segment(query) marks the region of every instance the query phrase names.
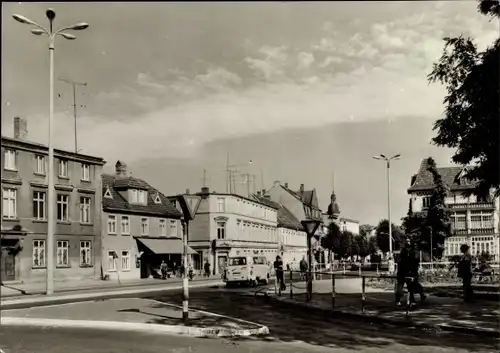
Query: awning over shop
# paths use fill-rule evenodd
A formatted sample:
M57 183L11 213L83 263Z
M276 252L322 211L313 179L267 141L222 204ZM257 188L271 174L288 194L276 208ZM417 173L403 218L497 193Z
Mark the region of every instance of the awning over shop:
M141 238L137 237L136 240L153 253L158 254L183 254L183 243L182 239L178 238ZM197 252L188 246L187 250L188 254L197 254Z

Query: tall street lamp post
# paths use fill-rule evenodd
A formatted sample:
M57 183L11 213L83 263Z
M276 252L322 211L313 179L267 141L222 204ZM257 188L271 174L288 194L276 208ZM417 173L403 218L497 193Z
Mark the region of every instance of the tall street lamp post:
M308 263L307 286L307 299L309 302L312 298L312 274L311 270L312 264L312 251L311 240L314 234L322 221L311 219L300 221L307 235L308 259Z
M201 196L195 195L179 195L176 197L182 210L183 216L183 264L184 268L183 281L183 294L182 298L183 304L183 319L186 324L189 319L189 311L188 306L189 296L189 292L188 263L188 252L189 222L193 220L199 207L201 200Z
M373 158L378 160L382 160L386 162L387 172L387 190L388 212L388 221L389 243L389 272L392 273L394 272L393 244L392 232L391 209L391 203L390 180L390 165L392 160L400 159L401 155L397 154L389 158L382 154L378 156L374 156Z
M53 120L54 106L54 61L55 39L58 34L68 40L73 40L77 37L64 31L70 30L84 30L90 26L86 23L79 23L56 30L53 29L53 24L56 14L54 10L48 8L46 15L49 21L49 30L33 21L23 16L15 14L12 16L15 20L21 23L37 27L37 29L32 29L31 33L35 35L47 35L49 39L49 60L50 64L49 81L49 124L48 147L48 161L49 165L48 172L48 188L47 201L48 205L47 234L46 264L47 268L46 272L47 276L46 292L47 296L53 294L54 276L54 236L55 214L54 209L55 205L54 190L54 152L52 142L54 124Z

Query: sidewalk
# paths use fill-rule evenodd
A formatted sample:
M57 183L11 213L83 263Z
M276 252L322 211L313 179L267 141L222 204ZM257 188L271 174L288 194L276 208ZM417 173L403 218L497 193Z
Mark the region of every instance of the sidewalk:
M78 291L85 290L104 289L123 288L147 285L147 286L162 285L173 283L182 283L182 278L170 278L166 280L148 278L146 279L135 279L123 280L119 282L116 280L109 280L105 281L98 279L82 279L59 281L54 281L54 292L56 293ZM46 283L42 282L38 282L34 283L8 284L2 284L1 287L0 294L1 298L15 297L22 296L44 294L46 289ZM191 282L197 282L211 280L219 280L220 276L213 276L208 278L200 276L196 276Z
M24 325L79 327L88 327L151 332L152 331L160 331L164 333L183 334L188 334L196 336L246 336L260 334L268 334L267 327L242 320L191 309L189 313L189 322L186 326L182 319L182 307L145 299L131 298L127 299L113 299L102 301L95 301L25 309L9 310L2 310L1 325Z

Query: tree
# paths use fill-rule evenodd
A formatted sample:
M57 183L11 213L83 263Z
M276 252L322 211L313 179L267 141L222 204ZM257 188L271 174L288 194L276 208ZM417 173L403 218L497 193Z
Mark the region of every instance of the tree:
M387 219L382 219L379 223L376 229L376 233L377 245L378 247L384 254L389 252L389 233L388 235L389 230L388 225L389 223ZM400 228L392 224L393 250L399 250L401 241L404 239L404 234Z
M446 86L447 94L444 100L445 108L444 117L436 121L433 128L438 134L431 140L434 144L456 149L452 159L455 163L465 166L469 165L465 175L467 179L477 182L473 194L484 196L488 196L491 188L496 195L500 195L500 161L497 154L500 149L499 136L500 78L498 61L500 50L500 38L484 51L480 53L472 39L461 37L444 37L445 44L442 56L438 62L434 63L432 72L427 76L430 83L440 82ZM480 0L478 8L482 14L500 18L500 0Z
M359 257L363 260L368 255L369 255L368 239L364 236L360 234L355 236L355 241L357 245L357 250Z
M371 232L375 227L372 226L367 224L363 224L359 226L360 235L366 238L368 238L371 234Z
M332 253L333 253L337 254L340 240L341 232L339 226L334 222L332 222L328 227L327 234L322 238L321 239L321 245L324 249L328 249L329 253L329 262L331 262L332 258Z
M427 215L425 223L426 227L421 233L420 242L423 247L422 250L426 250L430 254L432 245L432 255L440 258L444 250L444 245L445 239L451 235L451 224L450 217L451 213L449 207L446 206L445 199L447 191L441 176L433 159L429 157L427 161L429 167L427 168L433 177L434 188L431 195L430 205L427 211Z
M339 255L341 255L341 258L348 257L357 256L359 252L358 245L352 232L345 230L341 232L339 251Z
M368 251L369 255L373 255L377 253L379 249L378 248L377 242L377 238L375 235L374 237L370 237L368 241Z

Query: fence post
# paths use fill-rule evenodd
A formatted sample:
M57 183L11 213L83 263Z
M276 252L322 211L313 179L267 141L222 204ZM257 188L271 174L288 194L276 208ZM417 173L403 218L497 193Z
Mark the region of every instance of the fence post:
M290 287L290 298L293 299L293 273L291 269L290 271L290 285L289 283Z
M410 292L408 289L406 297L406 311L405 316L408 317L409 317L410 301Z
M345 276L346 270L346 266L344 262L343 267L343 273Z
M336 296L335 289L335 275L332 270L332 308L336 307L335 306L335 294Z
M359 269L359 276L361 276L361 272L362 272L361 268L361 264L360 262Z
M379 270L379 264L376 264L377 277L378 276L380 275Z
M366 277L364 276L362 276L362 311L364 314L365 310L365 306L366 296L365 290L366 288L366 283L365 281Z

